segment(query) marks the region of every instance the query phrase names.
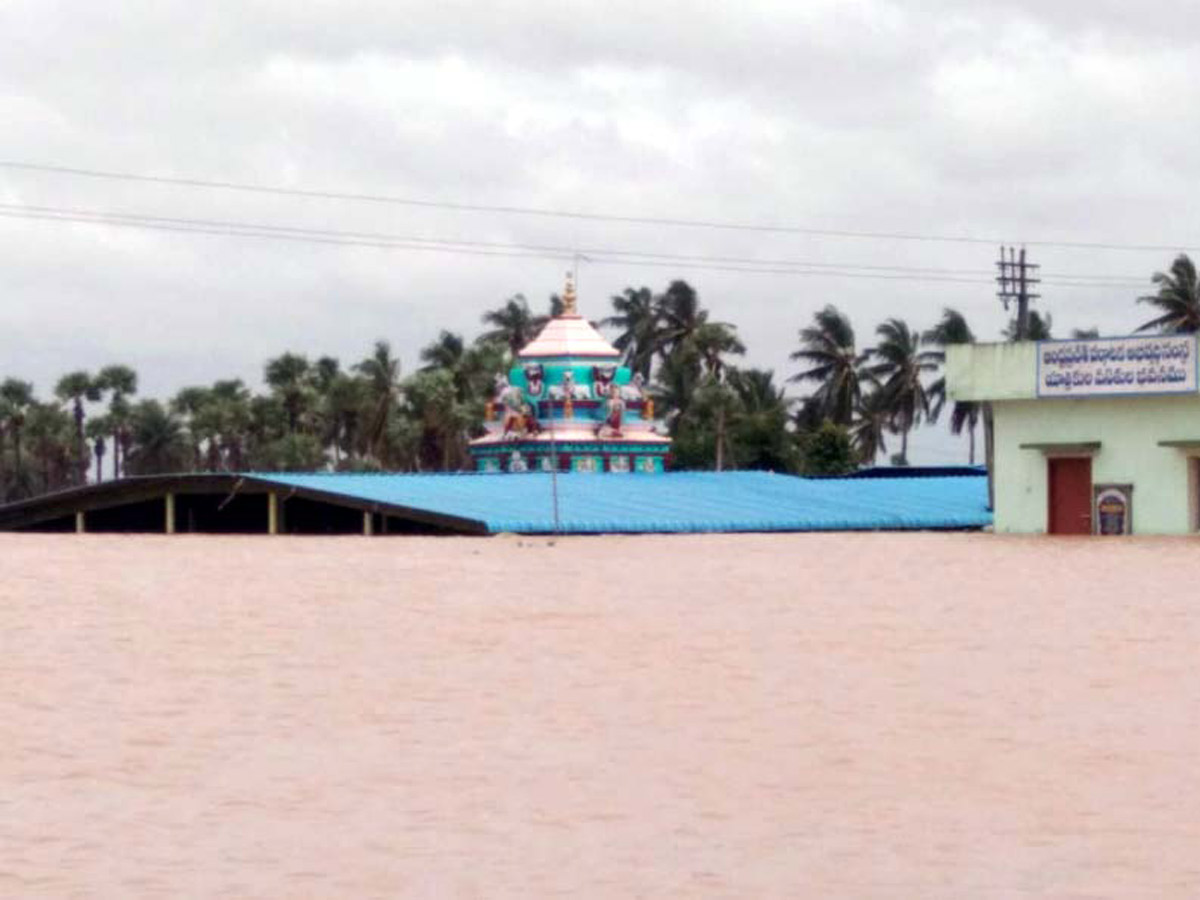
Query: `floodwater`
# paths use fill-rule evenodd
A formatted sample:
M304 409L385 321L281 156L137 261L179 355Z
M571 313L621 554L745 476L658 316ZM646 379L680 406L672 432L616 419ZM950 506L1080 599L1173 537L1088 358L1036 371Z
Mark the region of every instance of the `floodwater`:
M1200 545L1185 539L1021 539L982 535L815 535L567 538L253 538L0 535L0 897L863 898L1200 897Z

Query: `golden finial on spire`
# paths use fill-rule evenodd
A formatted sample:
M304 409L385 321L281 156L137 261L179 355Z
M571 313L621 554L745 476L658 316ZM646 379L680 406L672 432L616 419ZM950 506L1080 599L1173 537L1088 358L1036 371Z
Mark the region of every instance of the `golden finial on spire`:
M576 304L576 294L574 284L573 273L569 271L566 274L566 283L562 299L562 316L578 316Z

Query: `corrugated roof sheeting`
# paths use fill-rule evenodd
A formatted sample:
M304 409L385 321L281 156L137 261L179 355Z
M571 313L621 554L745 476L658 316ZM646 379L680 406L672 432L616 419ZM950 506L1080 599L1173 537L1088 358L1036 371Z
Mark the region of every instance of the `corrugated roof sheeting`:
M892 479L808 479L762 472L681 472L654 475L566 473L557 476L559 530L568 533L646 532L663 533L834 530L949 529L981 528L993 520L986 507L986 479L978 477L939 477ZM252 473L254 479L344 496L365 502L402 507L478 521L490 532L546 533L555 531L552 476L544 473L447 475L305 474Z

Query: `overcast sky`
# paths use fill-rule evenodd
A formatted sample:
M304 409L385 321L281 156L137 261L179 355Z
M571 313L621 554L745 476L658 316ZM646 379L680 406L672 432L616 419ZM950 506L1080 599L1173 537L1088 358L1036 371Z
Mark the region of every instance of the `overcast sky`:
M982 339L995 337L1006 320L990 283L999 240L1153 246L1152 250L1029 246L1047 281L1038 307L1051 313L1059 336L1078 326L1125 334L1149 316L1132 301L1177 251L1200 246L1200 108L1193 98L1200 79L1200 4L1180 0L960 3L799 0L778 3L584 2L226 2L0 0L0 159L36 164L446 202L839 231L981 238L983 243L855 238L666 226L281 196L87 178L0 167L0 212L26 205L452 240L578 248L592 257L579 274L582 312L598 319L621 288L687 278L717 318L737 323L753 364L791 375L797 329L827 302L848 312L864 345L888 315L928 328L946 305L961 309ZM389 339L411 372L419 349L444 327L474 335L482 312L521 291L539 308L562 283L562 259L473 255L166 232L0 217L0 374L32 379L44 395L63 371L121 361L135 366L149 395L234 375L258 385L264 359L286 350L358 360L378 337ZM618 251L826 264L962 270L964 282L753 272L612 260ZM914 462L965 462L965 445L937 426L914 439ZM1058 275L1132 279L1085 286L1052 284Z

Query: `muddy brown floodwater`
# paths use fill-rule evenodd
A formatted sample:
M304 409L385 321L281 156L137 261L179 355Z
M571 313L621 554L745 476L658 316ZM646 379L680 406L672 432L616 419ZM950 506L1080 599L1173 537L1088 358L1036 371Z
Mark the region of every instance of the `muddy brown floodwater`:
M897 898L1200 897L1200 545L1190 540L1011 539L980 534L546 538L259 538L0 535L0 897Z

